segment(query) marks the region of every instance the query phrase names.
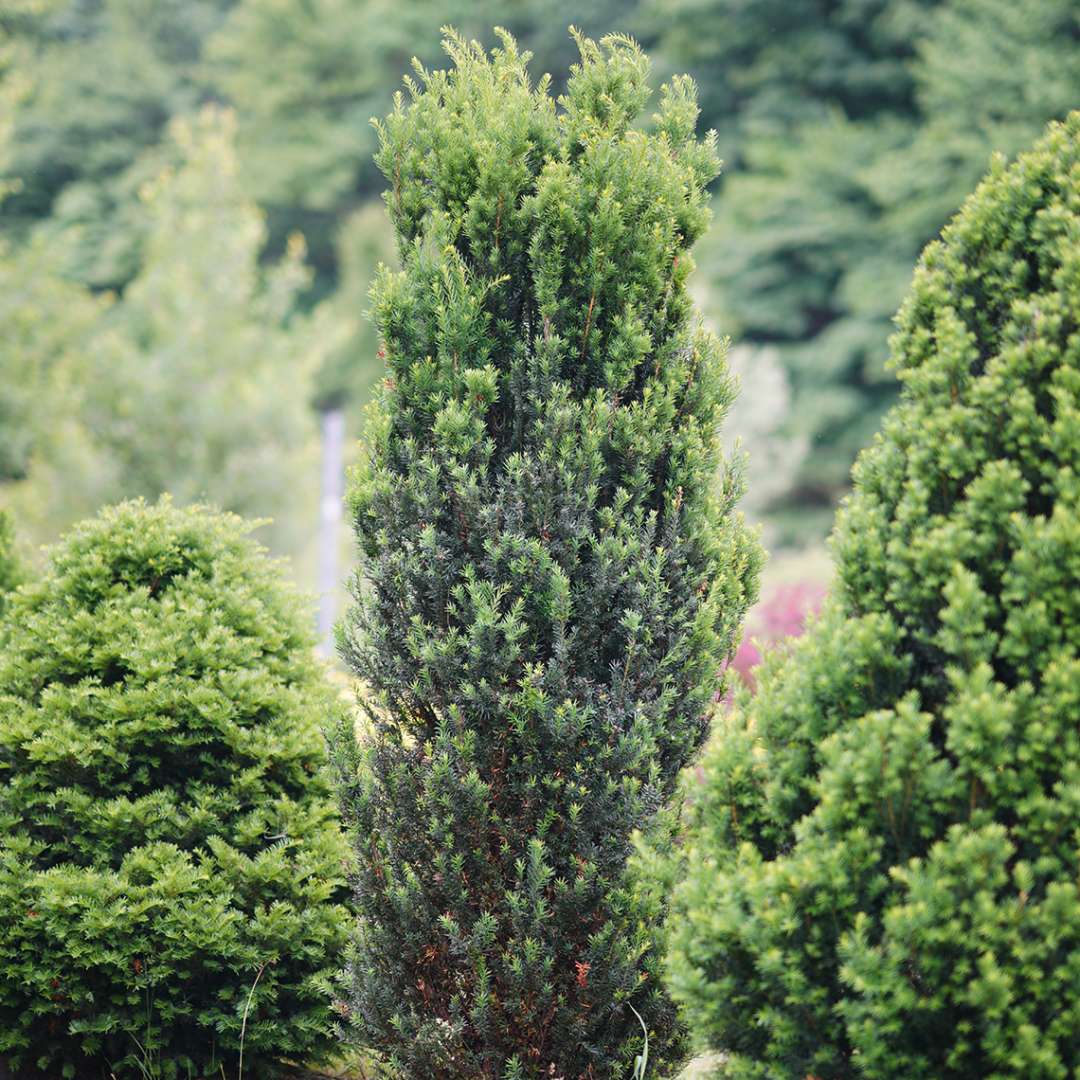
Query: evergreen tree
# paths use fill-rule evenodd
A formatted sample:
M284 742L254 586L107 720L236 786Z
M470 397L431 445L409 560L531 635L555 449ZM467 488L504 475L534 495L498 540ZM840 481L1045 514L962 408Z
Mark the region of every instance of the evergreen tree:
M247 1075L272 1076L280 1057L316 1056L332 1047L329 984L346 931L341 878L346 850L323 776L319 717L335 706L314 657L305 613L239 518L157 504L127 503L77 527L52 551L45 575L13 596L0 663L0 1064L52 1077L236 1076L242 1034Z
M374 307L390 370L349 495L363 562L353 613L341 633L342 654L370 689L370 730L357 745L350 728L336 739L342 803L359 858L354 892L360 911L345 1012L357 1040L382 1052L396 1075L413 1080L626 1076L648 1030L650 1068L679 1059L681 1036L658 979L655 937L663 902L625 874L632 830L660 833L669 823L659 812L707 730L721 674L755 585L759 550L733 508L741 487L737 469L721 461L716 432L733 395L720 342L695 322L685 285L693 264L687 249L707 226L705 187L718 170L711 140L696 141L694 87L683 77L664 87L651 132L634 127L648 97L648 61L628 38L578 39L581 57L557 103L543 78L534 89L512 38L490 53L451 34L449 71L420 71L380 129L378 163L391 185L386 195L404 270L379 277Z
M1074 113L1009 168L1000 160L937 242L927 249L899 318L892 354L903 388L880 436L858 461L854 491L835 527L838 592L811 633L766 667L757 696L725 721L696 784L686 867L676 867L668 983L703 1042L731 1053L725 1076L804 1080L808 1076L878 1080L1067 1077L1080 1071L1080 897L1078 689L1080 685L1080 485L1080 113Z
M849 0L822 4L821 19L802 22L810 3L792 3L755 39L754 64L728 63L725 85L747 86L731 138L720 145L724 158L736 164L723 188L713 238L699 255L702 266L717 286L719 315L737 340L776 346L792 381L793 411L784 433L809 440L810 450L788 493L775 508L793 540L825 532L836 498L847 488L851 463L895 400L895 384L884 367L892 316L903 296L912 263L982 176L993 151L1014 154L1029 144L1049 120L1064 117L1080 98L1080 8L1071 0L927 0L916 3ZM744 6L734 0L702 0L702 11L727 12L714 34L688 32L666 39L674 62L713 72L676 47L680 41L721 40L731 49L744 39L730 11ZM803 63L822 85L807 101L793 92ZM837 58L831 63L808 62L832 48ZM762 16L775 5L751 4Z

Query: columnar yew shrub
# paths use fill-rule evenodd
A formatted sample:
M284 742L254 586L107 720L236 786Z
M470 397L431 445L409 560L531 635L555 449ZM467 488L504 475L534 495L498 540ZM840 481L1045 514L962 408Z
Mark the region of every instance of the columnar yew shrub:
M240 518L161 505L125 504L77 527L53 550L44 577L13 595L0 663L0 1061L35 1074L57 1076L236 1076L241 1031L247 1007L244 1060L246 1075L270 1076L279 1057L316 1056L331 1045L330 980L346 930L342 894L344 844L323 777L320 725L332 703L312 652L306 614Z
M697 783L685 878L675 892L669 983L704 1042L731 1052L727 1076L765 1078L1062 1078L1080 1075L1080 590L1080 114L1074 114L1010 167L1000 162L923 257L892 344L903 397L855 469L855 491L839 516L833 541L840 585L812 633L768 666L757 697L725 722Z
M644 1044L636 1009L649 1029L651 1063L678 1056L679 1033L658 979L653 927L663 913L657 897L625 876L632 830L654 828L678 773L705 736L722 667L755 584L757 547L733 509L741 483L718 451L717 428L733 395L722 346L694 320L686 289L691 245L708 223L705 187L718 169L711 142L696 140L694 89L685 78L665 88L651 129L634 128L648 97L646 57L627 39L584 40L564 98L553 101L545 78L534 89L512 39L491 54L450 36L450 70L420 73L379 130L381 167L404 270L381 275L373 299L389 371L350 498L363 561L353 613L342 632L342 653L369 688L370 730L358 747L349 730L338 739L343 808L356 838L358 923L347 1012L356 1039L383 1052L396 1076L415 1079L623 1077Z

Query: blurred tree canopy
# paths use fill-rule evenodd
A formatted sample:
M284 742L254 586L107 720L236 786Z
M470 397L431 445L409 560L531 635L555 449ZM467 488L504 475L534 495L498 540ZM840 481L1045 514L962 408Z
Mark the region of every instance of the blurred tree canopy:
M232 114L209 106L190 119L175 119L168 128L169 156L177 162L140 187L137 217L142 240L139 269L121 294L99 294L63 276L56 250L35 233L30 242L0 251L0 316L9 330L0 346L0 373L7 392L0 407L0 477L9 481L4 492L22 527L45 539L104 503L169 491L180 502L204 500L249 516L275 516L268 539L278 552L298 552L314 514L314 489L305 479L314 469L314 418L307 404L322 356L337 347L348 328L324 305L309 313L297 311L297 297L309 280L301 239L296 236L282 259L260 264L266 234L261 213L239 190Z
M46 220L68 243L66 271L95 287L115 287L124 285L137 269L137 245L133 242L131 212L140 184L157 170L145 152L162 143L170 118L194 111L213 96L201 58L205 39L218 27L234 0L18 0L16 17L2 17L10 41L19 47L20 72L27 85L14 117L9 156L1 177L18 185L4 208L4 232L20 234Z
M79 348L97 324L107 304L84 288L59 276L46 245L37 240L20 248L0 241L0 324L5 329L0 344L0 460L0 484L26 478L34 452L46 439L59 437L59 429L69 425L76 403L71 382L79 365Z
M715 288L719 321L736 340L775 347L791 382L791 411L783 433L806 442L809 453L773 506L774 517L787 518L793 540L823 530L858 449L869 440L896 394L895 378L884 367L892 318L922 247L938 232L982 175L993 152L1015 153L1080 100L1080 7L1072 0L793 0L653 0L652 17L664 30L669 63L689 66L709 88L706 95L729 167L718 198L718 220L699 258Z
M412 58L436 64L442 24L490 43L494 24L506 26L533 55L532 72L563 71L574 57L569 22L594 35L616 29L637 35L665 72L688 69L699 81L703 128L716 127L726 170L717 187L717 224L700 253L700 283L720 330L750 347L744 379L756 418L739 427L762 461L782 460L783 477L770 480L766 511L792 541L818 538L847 482L850 463L896 394L884 362L891 318L920 250L955 210L996 149L1011 154L1080 98L1080 9L1074 0L652 0L599 0L586 9L562 0L5 0L0 17L0 242L7 334L0 363L9 390L0 403L0 480L26 485L27 457L44 432L75 431L76 402L103 345L98 320L111 327L116 373L139 367L129 357L146 355L198 397L183 351L194 347L179 305L149 301L166 279L192 294L207 287L214 247L201 243L167 245L145 193L189 167L176 123L192 125L207 105L232 108L236 118L232 201L219 202L206 229L222 229L261 263L268 283L224 289L235 320L214 350L243 349L228 370L246 366L270 398L305 398L320 407L361 403L380 368L376 341L363 316L374 266L393 255L371 159L375 143L368 117L385 112ZM115 433L129 429L109 411L136 400L197 424L207 406L168 397L161 384L134 377L130 391L98 402L95 438L139 490L169 477ZM224 446L197 455L188 444L186 485L207 492ZM257 323L294 352L290 363L251 344ZM281 275L289 278L291 315L266 314ZM297 233L306 240L308 275L279 269L297 265ZM202 270L163 264L206 256ZM776 440L800 454L771 455Z
M909 68L921 19L939 0L650 0L646 0L640 18L646 35L658 37L670 67L692 71L700 86L703 123L718 130L718 148L728 170L745 166L745 141L755 136L782 136L839 111L854 119L877 116L884 111L910 112L915 89Z

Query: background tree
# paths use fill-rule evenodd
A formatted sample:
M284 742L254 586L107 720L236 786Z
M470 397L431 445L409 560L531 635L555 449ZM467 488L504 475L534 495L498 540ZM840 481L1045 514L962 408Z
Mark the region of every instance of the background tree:
M297 296L308 280L299 240L277 265L259 265L266 234L260 213L239 191L231 115L211 109L171 127L178 167L167 169L141 190L143 249L139 274L112 302L97 301L81 286L60 278L53 251L41 236L0 266L13 280L5 295L17 333L0 345L0 362L14 372L15 395L4 403L0 419L14 410L20 413L0 428L12 465L7 474L25 479L7 490L7 500L36 535L45 537L101 504L138 495L154 498L167 490L181 503L208 499L225 508L251 515L275 515L268 537L277 552L303 553L317 495L306 475L314 473L315 430L308 402L324 354L338 347L347 328L325 308L309 316L296 312ZM32 457L28 442L40 428Z
M21 581L22 575L20 564L15 551L14 529L10 516L0 510L0 616L3 615L8 596Z
M492 53L450 36L450 71L420 71L380 129L379 158L404 270L380 276L374 307L390 370L349 499L363 559L354 612L340 635L343 656L370 689L370 733L358 746L350 728L336 739L342 803L359 858L355 894L361 915L351 960L350 1031L405 1078L623 1077L643 1045L636 1009L648 1027L653 1067L680 1059L680 1034L658 980L654 936L663 900L624 875L633 829L660 832L670 824L658 811L707 730L722 666L756 586L758 550L733 508L741 486L736 468L721 462L716 432L733 396L720 342L695 322L685 284L693 264L687 249L706 227L705 187L718 168L711 141L696 141L694 90L685 78L665 86L651 132L634 127L649 95L647 59L628 38L578 39L581 57L557 106L544 79L534 89L511 37Z
M0 242L0 318L5 330L0 342L0 381L5 389L0 401L0 487L28 478L35 454L48 455L54 445L71 438L72 428L78 428L79 397L76 387L85 342L98 326L108 302L92 297L84 288L61 277L55 253L39 238L19 249Z
M340 877L346 852L324 779L320 719L336 705L310 650L312 643L299 602L238 518L156 504L127 503L75 528L52 553L45 575L12 598L0 670L0 1051L12 1067L51 1076L214 1075L221 1067L234 1076L246 1003L245 1067L259 1076L273 1075L280 1057L318 1056L332 1046L328 986L347 927Z
M653 2L666 30L660 46L672 64L687 67L718 95L718 113L704 118L721 129L721 153L732 166L719 196L717 227L699 255L715 284L719 319L738 341L775 346L790 377L794 408L783 433L809 442L809 452L789 491L772 509L788 540L804 541L825 530L836 498L847 488L850 464L895 398L894 381L885 373L886 340L913 261L984 172L992 152L1016 153L1052 118L1064 116L1080 97L1080 14L1069 0L1038 0L1018 7L1001 0L944 0L772 5L721 0Z
M1080 315L1080 114L1074 113L1008 169L1000 159L937 243L928 247L900 315L892 350L902 396L855 470L855 492L839 516L834 537L838 587L824 616L789 653L768 663L756 697L724 722L693 792L690 840L673 903L669 983L703 1041L729 1052L730 1077L941 1078L1066 1076L1080 1068L1075 1032L1080 1000L1073 974L1080 959L1076 698L1080 677L1080 616L1073 579L1080 554L1077 473L1080 462L1080 375L1076 346Z
M11 154L3 177L19 185L5 209L3 230L9 240L21 239L28 229L45 222L66 241L69 273L96 287L122 287L138 267L138 235L130 216L139 186L154 171L144 156L164 139L170 118L197 110L212 94L200 62L203 42L221 20L233 0L49 0L45 3L21 3L27 7L21 18L6 16L10 37L24 48L19 69L29 84L14 116Z
M914 105L914 82L910 70L922 19L943 0L734 0L645 0L637 17L648 36L655 37L664 62L682 65L692 72L700 87L704 123L718 131L718 150L728 170L744 167L747 142L758 137L785 136L839 112L852 119L910 113Z
M791 392L791 413L776 435L808 451L764 509L777 543L815 543L823 535L857 449L868 439L896 394L883 366L890 323L915 257L982 173L993 149L1014 153L1077 100L1078 16L1070 0L808 0L608 0L588 6L586 32L629 31L656 51L662 70L691 70L702 89L702 128L716 127L726 172L713 239L698 254L712 287L703 298L724 329L763 357L778 357ZM368 116L385 112L397 73L414 54L427 63L437 57L437 26L450 23L490 43L490 24L501 21L534 54L537 71L563 72L571 59L562 26L581 14L570 0L423 0L405 5L369 0L11 0L0 14L0 81L20 87L10 111L14 150L0 166L0 186L18 186L0 217L0 238L12 250L39 233L61 274L97 289L123 290L140 269L146 219L139 191L179 161L168 124L211 101L234 106L239 120L239 187L267 216L266 262L281 258L295 232L305 235L312 275L297 300L307 310L334 296L344 319L355 326L369 285L344 280L383 240L356 227L379 186ZM352 343L328 351L313 389L318 410L344 406L354 431L379 368L362 330Z
M343 408L349 410L352 431L360 430L371 389L381 371L377 334L369 316L371 287L379 265L396 265L396 247L392 229L381 201L366 201L343 223L337 236L337 284L327 304L341 324L341 332L332 349L328 350L315 375L314 399L320 409Z

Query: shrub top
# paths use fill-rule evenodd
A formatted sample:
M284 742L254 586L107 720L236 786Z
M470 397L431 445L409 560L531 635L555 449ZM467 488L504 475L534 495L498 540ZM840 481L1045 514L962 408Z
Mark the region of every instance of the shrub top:
M15 826L34 847L38 864L116 865L133 845L162 837L188 851L216 834L245 849L262 843L257 822L274 800L309 798L320 759L319 716L311 703L328 701L318 668L310 658L311 639L296 596L283 585L279 569L247 535L251 527L238 518L201 509L181 510L164 501L152 506L137 502L120 505L76 527L53 551L46 574L11 598L10 640L0 655L0 774L4 828Z

